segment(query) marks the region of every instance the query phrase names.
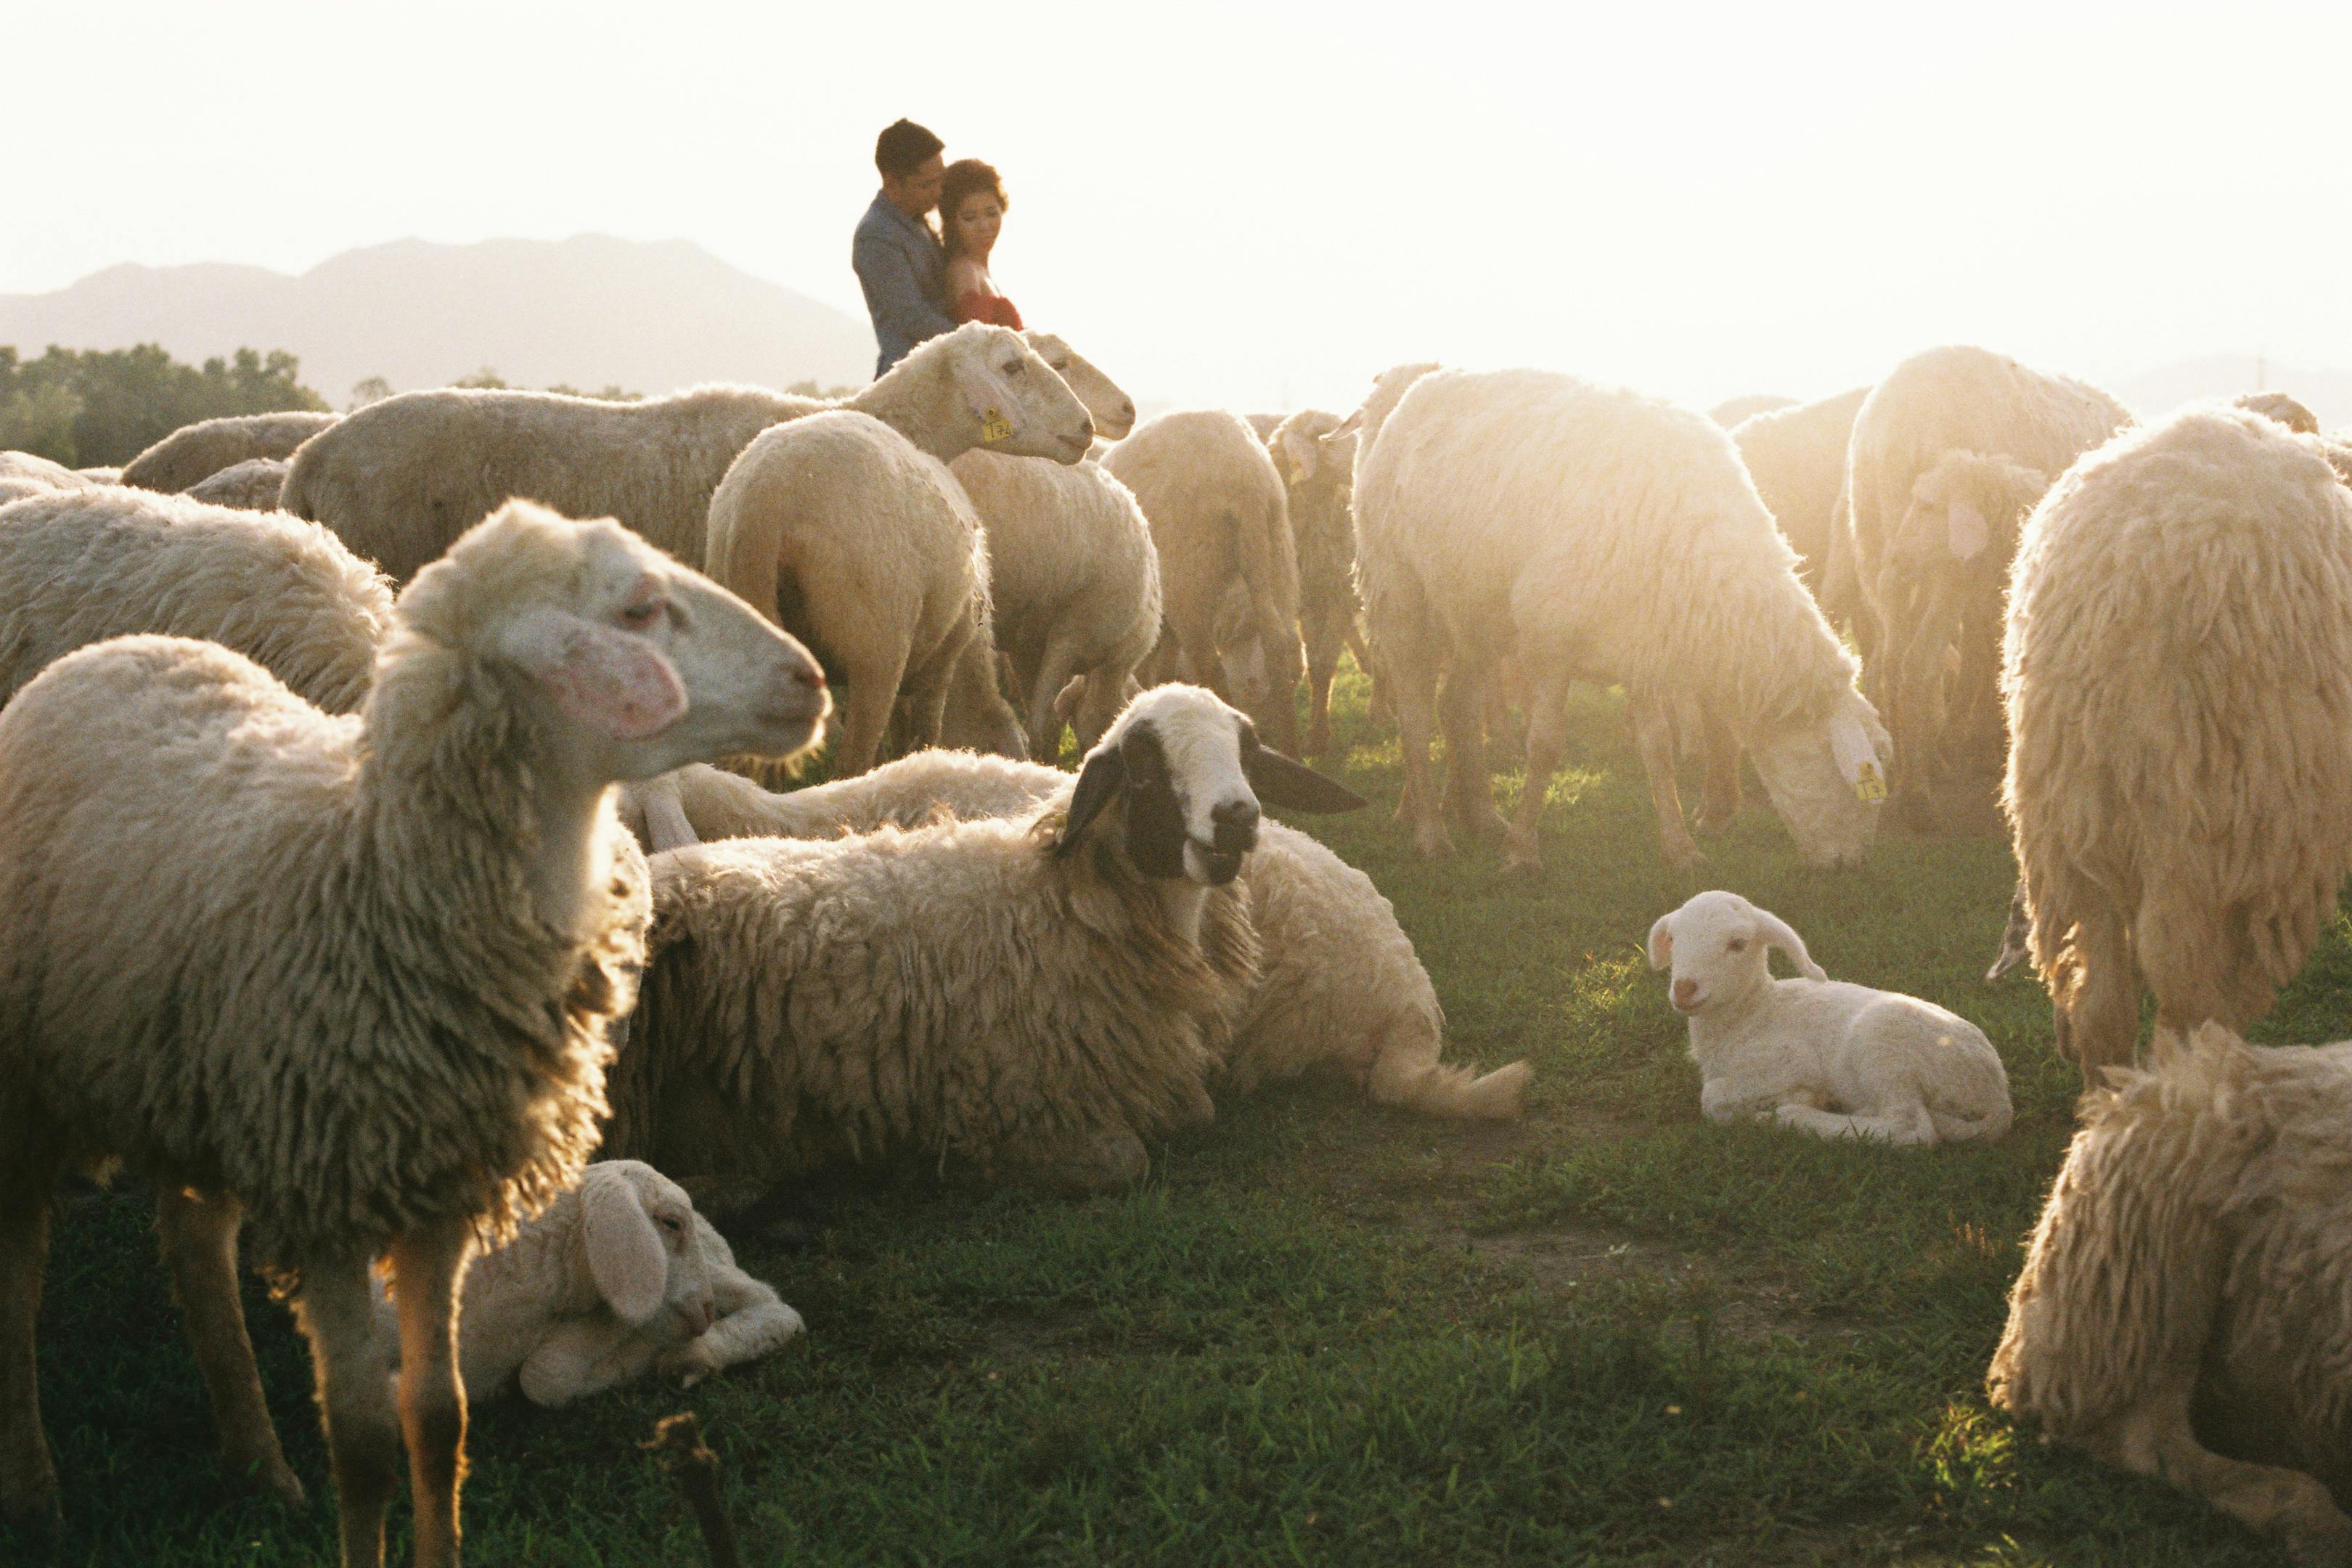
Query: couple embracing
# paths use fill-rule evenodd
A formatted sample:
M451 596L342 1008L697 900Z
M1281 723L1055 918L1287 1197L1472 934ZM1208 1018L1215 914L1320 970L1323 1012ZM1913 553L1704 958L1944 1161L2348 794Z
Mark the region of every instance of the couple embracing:
M931 132L903 118L883 131L874 157L883 184L856 228L852 258L873 322L878 345L877 377L922 342L974 319L1017 329L1024 323L1012 301L996 292L987 267L1008 204L996 169L975 158L942 163L943 142Z

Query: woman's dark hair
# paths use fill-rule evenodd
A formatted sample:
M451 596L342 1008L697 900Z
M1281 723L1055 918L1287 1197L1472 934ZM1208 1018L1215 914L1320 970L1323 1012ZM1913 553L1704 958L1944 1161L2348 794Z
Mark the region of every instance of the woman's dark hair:
M949 257L956 256L961 248L956 215L962 201L971 195L984 193L994 195L1001 208L1009 210L1009 204L997 169L977 158L966 158L949 164L944 171L939 208L943 241Z
M884 130L877 140L874 160L879 173L886 177L901 177L943 149L944 143L929 130L903 117Z

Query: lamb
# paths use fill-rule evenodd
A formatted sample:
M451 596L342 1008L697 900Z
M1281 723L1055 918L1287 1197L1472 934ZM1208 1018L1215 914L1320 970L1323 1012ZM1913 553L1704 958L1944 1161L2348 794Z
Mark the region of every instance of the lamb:
M495 1243L574 1179L595 1142L610 1023L631 1005L648 908L643 859L613 820L613 785L728 751L787 751L808 741L826 704L814 662L743 605L608 521L577 524L519 501L469 533L402 595L366 704L355 718L323 715L245 657L210 643L152 636L116 638L58 659L0 712L0 1517L56 1516L58 1496L31 1373L50 1194L62 1169L120 1159L155 1188L163 1246L231 1468L299 1499L261 1399L234 1279L238 1229L289 1290L311 1349L338 1492L344 1563L381 1562L383 1514L404 1440L410 1457L419 1563L455 1564L466 1409L454 1356L457 1281L477 1237ZM397 1418L373 1325L369 1270L388 1256L404 1343Z
M1137 700L1046 804L1013 820L952 821L836 840L735 839L656 856L651 963L616 1076L607 1150L677 1174L775 1183L830 1162L958 1156L984 1176L1022 1176L1076 1192L1134 1181L1148 1166L1143 1140L1213 1116L1206 1086L1259 973L1259 949L1238 875L1258 843L1260 803L1309 810L1353 808L1358 797L1258 743L1244 718L1199 688L1162 687Z
M1779 395L1755 394L1737 396L1717 405L1709 411L1708 417L1726 429L1735 429L1740 425L1759 416L1799 406L1799 400Z
M1999 1139L2011 1125L2011 1110L2004 1068L1981 1029L1946 1009L1911 996L1828 980L1791 927L1735 893L1702 892L1653 923L1646 944L1652 969L1672 968L1671 1003L1689 1019L1689 1052L1702 1072L1701 1110L1708 1120L1723 1125L1769 1115L1781 1125L1825 1138L1851 1136L1900 1144ZM1775 981L1769 973L1769 948L1785 952L1805 977Z
M2147 1070L2120 1070L2084 1098L2079 1129L2032 1236L1986 1384L1991 1402L2105 1463L2197 1493L2284 1548L2291 1560L2312 1564L2352 1563L2352 1227L2341 1198L2352 1178L2352 1043L2254 1049L2220 1025L2203 1025L2186 1039L2159 1028Z
M1732 437L1759 495L1800 559L1799 577L1820 597L1845 469L1848 443L1854 419L1870 388L1864 386L1817 402L1758 413L1731 426Z
M1376 1101L1437 1117L1516 1119L1531 1068L1522 1060L1482 1075L1440 1062L1444 1021L1433 987L1388 901L1367 877L1305 833L1267 818L1244 873L1264 958L1264 978L1245 1003L1219 1087L1241 1089L1327 1068L1349 1075ZM735 775L696 765L667 776L685 825L683 841L752 837L824 837L925 826L944 813L964 819L1026 816L1068 785L1070 776L1048 766L936 750L917 753L851 780L775 795ZM622 819L651 847L667 847L652 831L643 788L625 793Z
M166 493L185 491L221 470L252 459L288 460L305 441L339 423L343 416L331 412L287 411L213 418L181 427L145 449L122 468L118 482L136 488Z
M278 511L289 464L283 459L256 458L229 466L186 488L184 493L197 500L236 509L258 511Z
M68 468L31 453L16 450L0 450L0 505L32 496L60 490L77 490L94 487L95 481Z
M278 513L257 514L124 487L100 487L37 496L0 510L0 701L5 701L53 661L76 649L114 637L148 632L217 642L260 664L304 700L330 713L358 712L372 682L377 648L394 621L390 584L321 527Z
M1281 750L1297 750L1295 691L1304 669L1297 629L1298 595L1297 564L1282 480L1265 447L1240 416L1221 411L1197 410L1163 415L1147 423L1103 457L1101 466L1133 492L1148 521L1159 559L1164 610L1160 661L1175 665L1179 674L1224 696L1230 692L1217 648L1216 616L1228 589L1238 584L1252 607L1248 624L1265 661L1267 700L1251 714Z
M446 388L402 394L366 406L304 445L293 460L281 501L287 510L323 522L400 582L439 554L459 532L512 496L527 496L576 515L612 515L682 562L703 563L705 522L713 493L736 457L767 426L835 406L820 400L745 386L702 386L631 404L535 392ZM1062 409L1059 384L1014 332L974 322L921 345L890 372L838 406L877 417L943 462L972 446L1077 461L1091 438L1083 429L1036 419L1041 397Z
M1885 741L1871 705L1854 689L1854 667L1794 574L1795 558L1751 485L1727 434L1694 411L1546 372L1436 372L1415 380L1357 464L1358 573L1372 655L1400 715L1409 821L1423 855L1452 848L1430 776L1428 744L1440 666L1450 661L1444 711L1449 759L1444 814L1463 828L1507 835L1508 869L1538 863L1537 831L1549 780L1564 750L1568 689L1580 679L1623 684L1667 858L1685 870L1702 858L1684 823L1674 773L1674 715L1696 708L1748 752L1805 860L1821 866L1859 860L1874 837ZM1489 800L1481 735L1483 685L1503 657L1515 658L1528 694L1526 778L1516 823L1505 825Z
M2088 1087L2134 1055L2142 984L2156 994L2158 1023L2180 1033L2210 1019L2241 1031L2261 1017L2314 947L2352 858L2344 824L2352 813L2352 501L2314 440L2255 413L2204 405L2120 438L2073 467L2029 520L2011 589L2002 681L2011 742L2003 793L2030 928L2030 954L2053 1001L2059 1047L2079 1062Z
M730 1366L771 1353L803 1332L803 1319L771 1287L737 1268L729 1245L676 1184L642 1162L607 1160L587 1165L580 1179L504 1245L472 1262L459 1300L458 1360L468 1403L488 1400L517 1387L534 1405L559 1406L655 1373L688 1386ZM388 1292L378 1292L376 1329L391 1363L398 1363L398 1308Z
M1890 784L1898 818L1920 829L1936 824L1928 785L1951 745L1970 735L1998 746L1996 686L2001 601L2021 517L2070 464L2132 422L2130 411L2095 387L1974 347L1944 347L1919 353L1899 364L1870 392L1854 421L1847 466L1851 566L1864 613L1855 632L1885 710L1899 766ZM1956 647L1961 660L1947 722L1946 662Z

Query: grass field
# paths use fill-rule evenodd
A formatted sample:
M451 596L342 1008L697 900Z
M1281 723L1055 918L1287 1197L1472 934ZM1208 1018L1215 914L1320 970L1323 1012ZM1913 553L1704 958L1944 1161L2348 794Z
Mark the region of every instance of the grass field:
M806 1250L741 1249L809 1320L805 1342L687 1394L651 1385L553 1414L508 1403L477 1411L465 1524L473 1564L699 1564L699 1546L664 1476L635 1447L662 1414L695 1408L721 1455L751 1562L769 1563L1886 1563L2224 1565L2271 1562L2254 1539L2200 1504L2044 1447L1987 1411L1980 1384L2025 1233L2063 1150L2076 1075L2050 1052L2047 1006L2030 981L1984 988L2011 879L1997 837L1882 842L1861 871L1808 872L1768 809L1753 803L1693 883L1664 868L1617 701L1596 695L1579 708L1570 770L1551 784L1543 874L1505 881L1490 849L1435 867L1415 862L1392 823L1398 757L1351 680L1339 698L1346 777L1375 808L1312 825L1391 896L1449 1010L1452 1056L1492 1065L1527 1055L1540 1072L1524 1126L1460 1130L1376 1110L1345 1089L1299 1085L1221 1106L1215 1130L1156 1152L1152 1179L1132 1194L1076 1204L914 1187L834 1187L812 1195L824 1225ZM283 1309L251 1292L255 1338L280 1428L315 1500L307 1516L235 1493L214 1462L203 1394L156 1264L144 1205L119 1195L61 1215L43 1327L40 1372L69 1516L58 1563L273 1565L332 1560L331 1509L304 1357ZM1906 1152L1703 1123L1683 1029L1637 948L1652 920L1701 886L1730 886L1789 918L1833 976L1914 990L1981 1023L2009 1064L2019 1120L2000 1145ZM2258 1037L2308 1039L2352 1035L2352 956L2340 927Z

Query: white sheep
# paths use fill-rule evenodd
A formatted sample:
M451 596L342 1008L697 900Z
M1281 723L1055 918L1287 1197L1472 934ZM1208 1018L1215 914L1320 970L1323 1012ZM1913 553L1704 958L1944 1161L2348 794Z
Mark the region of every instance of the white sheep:
M1737 396L1717 405L1709 410L1708 417L1726 429L1735 429L1743 423L1760 415L1798 406L1799 400L1779 395L1753 394Z
M1341 647L1350 648L1367 673L1370 661L1357 622L1360 608L1354 583L1355 543L1352 490L1356 432L1339 436L1340 416L1309 408L1286 416L1267 437L1268 451L1286 484L1287 507L1298 563L1300 629L1304 644L1309 702L1309 726L1305 745L1310 758L1328 758L1332 749L1328 704Z
M184 493L199 501L237 509L258 511L278 511L289 465L283 458L254 458L230 465L185 488Z
M324 715L245 657L209 642L141 635L84 647L53 663L0 710L0 1517L55 1516L58 1492L30 1375L50 1194L64 1168L118 1159L155 1188L164 1250L230 1468L299 1499L263 1403L234 1280L238 1235L289 1289L311 1350L339 1495L344 1563L376 1564L404 1438L409 1454L420 1563L454 1565L466 1406L454 1357L457 1281L477 1237L499 1238L573 1181L596 1141L611 1021L627 1013L644 955L645 862L613 817L614 784L729 751L783 752L806 742L825 709L822 677L808 656L745 605L609 521L577 524L519 501L470 532L403 593L362 713ZM369 1267L387 1257L400 1303L404 1371L395 1409L373 1329Z
M0 505L50 491L84 489L100 482L45 458L20 450L0 450Z
M1433 372L1414 380L1357 462L1358 579L1373 658L1400 715L1408 815L1423 854L1452 848L1430 777L1429 742L1441 670L1448 768L1444 815L1463 829L1507 837L1508 868L1534 866L1547 784L1565 748L1568 691L1580 679L1623 684L1667 858L1685 868L1702 859L1684 823L1675 773L1675 716L1696 710L1747 750L1804 859L1819 865L1858 861L1874 837L1886 745L1873 710L1854 689L1854 667L1794 573L1794 556L1757 495L1727 433L1694 411L1547 372ZM1505 824L1492 806L1483 757L1483 700L1488 673L1507 656L1527 683L1527 771L1516 823Z
M402 394L366 406L306 443L294 458L281 501L287 510L323 522L400 582L441 552L457 534L512 496L529 497L574 515L612 515L681 562L704 563L704 529L712 495L737 455L768 426L836 406L872 416L943 462L973 447L1077 461L1092 437L1081 420L1037 420L1040 398L1066 412L1066 390L1014 331L974 322L924 343L876 382L837 405L756 387L707 385L632 404L536 392L446 388Z
M1690 1054L1702 1072L1701 1110L1712 1122L1729 1123L1764 1117L1822 1138L1853 1136L1899 1144L1997 1139L2008 1131L2012 1117L2005 1069L1981 1029L1948 1010L1918 998L1829 980L1788 924L1734 893L1703 891L1654 923L1646 945L1652 969L1672 968L1670 1001L1688 1020ZM1768 972L1770 947L1780 947L1802 973L1804 978L1775 980Z
M688 1386L726 1368L772 1353L803 1331L803 1319L771 1287L738 1268L727 1243L677 1184L641 1162L607 1160L587 1165L580 1179L506 1243L475 1259L466 1274L459 1311L458 1362L469 1403L492 1398L514 1387L534 1405L557 1407L654 1373ZM398 1306L388 1291L378 1295L377 1329L391 1363L398 1362Z
M122 470L119 467L100 466L78 468L73 471L95 484L114 484L120 482Z
M1986 1384L1993 1405L2037 1420L2043 1433L2109 1464L2193 1491L2279 1544L2299 1564L2352 1563L2352 1226L2343 1196L2352 1189L2352 1044L2253 1048L2220 1026L2205 1025L2186 1040L2159 1029L2146 1070L2119 1069L2084 1097L2078 1130L2028 1247Z
M1870 389L1864 386L1811 403L1758 412L1730 426L1732 437L1759 495L1800 560L1799 577L1820 597L1844 479L1848 445L1854 419Z
M222 469L253 459L287 460L306 440L338 423L342 416L331 412L283 411L255 415L215 417L183 426L147 447L121 468L116 483L163 493L184 492Z

